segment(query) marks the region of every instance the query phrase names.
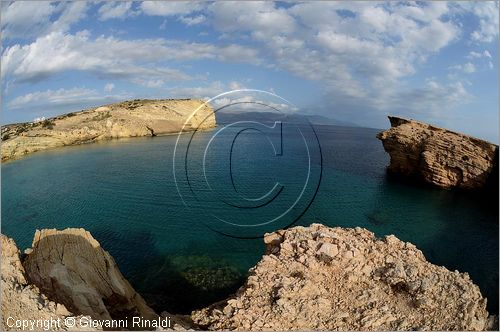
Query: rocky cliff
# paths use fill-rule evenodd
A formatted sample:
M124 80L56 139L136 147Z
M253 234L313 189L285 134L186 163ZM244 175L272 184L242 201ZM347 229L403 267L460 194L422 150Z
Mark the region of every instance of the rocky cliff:
M16 158L37 151L58 147L92 142L105 139L131 137L162 135L172 133L177 133L187 124L184 130L204 129L215 127L215 116L212 108L201 100L173 100L139 100L127 101L63 115L34 123L25 123L2 126L2 161ZM191 117L196 110L198 111Z
M330 228L316 223L307 228L299 227L266 235L267 252L256 266L251 269L247 282L240 288L233 298L192 313L193 321L203 328L213 330L415 330L484 330L489 323L486 301L466 273L453 272L427 262L422 252L413 245L399 240L393 236L387 236L383 239L376 238L373 233L361 228L352 229Z
M377 137L382 141L385 151L389 153L391 159L388 171L395 174L399 174L444 188L481 189L488 187L498 190L498 146L479 139L440 128L421 122L394 117L389 117L391 128L378 134Z
M51 301L34 285L28 283L26 278L25 271L20 259L20 253L14 241L0 234L1 246L1 289L2 293L1 302L1 306L2 318L0 322L0 330L4 331L9 330L22 330L15 327L15 322L21 320L29 320L33 322L52 319L55 320L59 319L63 320L67 317L75 317L63 304ZM68 328L64 323L59 326L51 326L48 330L95 330L90 327L83 327L78 324L74 327ZM44 326L40 325L30 330L44 330Z
M82 229L70 229L59 231L52 229L36 231L32 246L23 262L29 281L40 288L43 293L56 302L62 303L70 310L77 313L91 316L95 319L123 319L127 317L140 316L150 320L158 317L122 275L113 259L88 232Z

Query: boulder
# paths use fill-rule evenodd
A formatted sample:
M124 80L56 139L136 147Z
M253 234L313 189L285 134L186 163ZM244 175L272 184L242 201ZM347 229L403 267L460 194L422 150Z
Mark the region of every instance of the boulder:
M59 303L63 303L69 310L76 313L90 316L94 319L123 319L127 317L140 316L146 319L154 319L158 317L155 312L151 309L123 276L119 270L114 260L108 252L104 250L88 231L81 229L68 228L64 230L46 229L36 231L31 250L24 261L24 265L29 281L37 286L51 299Z
M80 321L81 315L75 318L76 325L68 327L63 323L65 318L74 316L63 304L50 301L36 286L28 284L24 269L20 259L20 252L14 241L4 235L0 234L1 246L1 306L2 318L0 321L0 330L4 331L9 330L22 330L22 326L16 328L15 321L35 322L39 321L39 324L52 320L53 322L60 321L59 325L51 324L48 328L42 325L38 325L34 328L26 327L25 330L33 329L36 330L95 330L95 328L86 326L80 326Z

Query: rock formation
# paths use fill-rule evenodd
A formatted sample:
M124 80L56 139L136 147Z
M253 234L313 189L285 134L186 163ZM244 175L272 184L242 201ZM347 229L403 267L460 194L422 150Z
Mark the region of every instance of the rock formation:
M20 260L20 253L14 241L0 234L1 246L1 291L2 289L1 306L2 318L0 322L0 330L4 331L9 330L22 330L15 327L15 322L22 320L29 320L33 322L39 321L39 325L33 330L42 330L45 328L40 321L55 320L59 319L63 320L67 317L75 317L72 313L68 311L63 304L53 302L48 300L46 296L39 291L38 287L28 284L25 275L25 271ZM64 323L59 326L51 325L49 330L92 330L92 327L83 327L78 324L79 319L76 319L77 325L69 329Z
M92 142L105 139L146 136L154 136L180 132L185 124L184 130L207 129L215 126L215 115L212 108L202 100L192 100L188 99L178 100L139 100L127 101L78 112L70 113L34 123L25 123L2 126L2 161L16 158L37 151L58 147Z
M385 151L389 153L391 160L388 168L389 172L415 178L443 188L481 189L489 186L498 191L498 146L476 138L429 125L421 122L394 117L389 117L391 128L378 134L377 137L382 141Z
M174 329L192 327L214 330L411 330L481 330L494 327L495 317L488 316L485 299L466 273L453 272L427 262L421 251L410 243L402 242L392 235L379 239L365 229L330 228L319 224L314 224L309 227L299 227L267 234L264 239L268 250L260 262L252 269L246 283L229 299L193 312L191 316L173 316L165 312L161 316L174 319ZM63 231L49 230L37 231L33 243L33 248L26 251L26 256L22 261L14 241L2 235L2 315L1 328L8 329L6 318L25 320L65 318L74 314L85 314L95 319L121 318L139 315L151 319L158 317L122 276L113 259L88 232L82 229L67 229ZM81 325L72 329L82 329Z
M158 317L153 310L149 308L141 296L136 292L122 275L113 259L85 229L70 229L59 231L54 229L36 230L32 246L23 262L29 281L38 286L43 293L56 302L63 303L70 311L89 316L95 319L123 319L127 317L140 316L150 320Z
M399 240L392 235L378 240L374 234L364 229L329 228L318 224L314 224L307 228L298 227L265 235L267 252L256 266L252 268L247 281L232 298L192 313L192 319L203 329L217 330L389 330L484 330L489 322L486 301L466 273L453 272L427 262L422 252L413 245Z

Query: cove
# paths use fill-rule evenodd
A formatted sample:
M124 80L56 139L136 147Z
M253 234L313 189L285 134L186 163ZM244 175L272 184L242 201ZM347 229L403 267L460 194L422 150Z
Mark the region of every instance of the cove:
M245 239L230 237L212 230L209 216L212 211L220 216L228 213L210 194L205 195L206 200L185 206L180 198L172 171L172 158L177 136L125 139L39 152L18 160L2 164L2 232L15 239L20 249L30 247L35 229L50 228L82 227L88 230L115 259L124 275L154 309L178 313L185 313L225 298L244 282L248 269L257 263L264 251L262 239ZM414 243L432 263L468 273L488 299L488 310L493 313L498 310L498 207L492 208L480 197L460 192L413 186L388 179L385 170L389 159L375 135L380 130L354 127L316 126L323 157L323 175L319 189L312 204L294 225L308 225L316 221L329 226L364 227L378 235L393 234L402 240ZM269 190L277 177L291 192L284 192L284 207L303 181L303 167L287 168L287 161L269 162L272 147L251 131L241 137L240 147L234 156L235 186L249 197L255 197ZM210 160L210 177L226 180L226 168L218 169L216 152ZM193 143L193 148L202 147L215 131L199 133ZM244 225L254 223L255 215L242 213L238 220ZM301 142L299 136L283 147L293 149ZM303 166L302 155L292 154L296 165ZM259 231L273 231L275 224Z

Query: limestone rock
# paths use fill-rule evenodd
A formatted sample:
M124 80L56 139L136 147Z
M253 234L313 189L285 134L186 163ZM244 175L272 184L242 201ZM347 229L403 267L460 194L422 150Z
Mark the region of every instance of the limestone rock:
M309 227L296 227L265 236L267 250L260 262L251 270L247 282L229 299L192 313L192 320L204 329L215 330L411 330L419 329L434 330L484 330L490 323L486 309L486 300L466 273L451 272L445 268L427 262L422 252L413 245L402 241L391 235L379 240L370 231L360 228L331 228L318 224L314 224Z
M382 141L385 151L389 153L391 160L388 168L389 172L415 178L443 188L479 189L489 186L498 188L498 177L494 177L498 172L498 146L476 138L429 125L421 122L394 117L389 117L391 128L376 135Z
M20 253L14 241L4 235L0 235L1 245L1 289L2 293L1 302L1 306L2 318L0 322L0 330L4 331L9 330L22 330L22 328L16 328L14 324L18 320L41 321L56 320L60 319L61 324L59 326L51 325L49 330L96 330L90 327L84 327L80 326L79 321L82 316L76 317L76 326L71 327L67 327L63 322L66 317L74 317L66 308L64 305L50 301L47 298L36 286L28 284L25 276L25 272L20 259ZM33 330L40 330L45 329L41 324Z
M74 229L70 228L60 231L53 229L37 230L32 245L32 250L25 259L24 264L29 281L38 286L49 298L63 304L71 311L79 314L88 315L95 319L122 319L126 317L141 316L147 319L154 319L158 317L152 309L148 307L143 299L124 278L110 254L101 248L100 244L85 229Z
M180 99L181 100L169 99L165 100L139 100L127 101L78 112L70 113L35 123L24 123L2 126L2 161L17 158L30 153L51 148L87 143L105 139L146 136L156 136L183 131L200 130L214 127L216 123L213 109L202 100Z

